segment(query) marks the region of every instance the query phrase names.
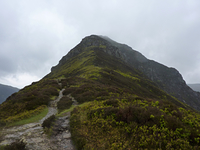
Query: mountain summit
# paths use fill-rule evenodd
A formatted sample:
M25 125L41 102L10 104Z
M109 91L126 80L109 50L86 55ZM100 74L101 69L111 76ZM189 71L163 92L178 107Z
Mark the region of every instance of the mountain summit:
M142 62L146 62L149 60L140 53L134 50L130 47L124 44L120 44L114 41L107 37L103 36L92 35L87 37L86 37L82 40L80 44L79 44L74 48L66 55L61 59L58 65L59 66L63 64L69 59L81 53L86 49L84 48L98 47L102 48L102 50L108 54L117 58L119 58L126 62ZM51 68L54 69L55 67Z

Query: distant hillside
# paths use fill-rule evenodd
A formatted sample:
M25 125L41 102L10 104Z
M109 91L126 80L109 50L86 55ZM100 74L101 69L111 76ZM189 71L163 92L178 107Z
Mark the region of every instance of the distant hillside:
M195 91L196 91L200 92L200 84L188 84L188 86L194 90Z
M12 94L19 91L19 89L17 88L6 85L0 84L0 104L3 102Z

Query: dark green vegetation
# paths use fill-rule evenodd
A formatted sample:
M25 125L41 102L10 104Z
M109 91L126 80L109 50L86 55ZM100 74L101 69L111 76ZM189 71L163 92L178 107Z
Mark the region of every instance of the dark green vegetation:
M116 51L116 47L108 44L100 38L92 39L89 38L84 40L66 55L61 60L57 66L52 68L52 72L37 83L23 89L29 91L30 95L23 98L30 98L34 90L38 90L35 99L28 100L24 101L33 105L27 105L27 107L20 107L29 111L48 104L50 97L58 94L57 90L65 87L64 96L58 103L59 114L71 106L72 102L68 94L75 98L80 105L74 108L71 115L70 122L70 127L73 140L78 149L157 149L198 149L200 140L200 117L199 113L185 103L183 103L159 88L159 86L144 74L134 67L126 63L123 59L118 58L123 57ZM17 95L13 95L4 105L0 106L0 113L3 107L7 111L12 108L4 107L14 103L22 105L23 97L18 101ZM4 122L12 115L8 113L7 117L0 116ZM20 95L27 95L28 92L23 93L22 89L19 93ZM57 81L62 84L62 87L58 86ZM47 121L47 125L51 125L51 121ZM40 97L47 96L43 100ZM48 92L45 95L46 88ZM21 109L15 108L16 111ZM144 63L146 60L143 57ZM16 115L21 113L16 112Z
M3 146L5 147L0 147L0 150L26 150L25 145L26 147L26 143L25 143L22 141L19 140L9 145Z
M50 137L52 133L52 128L54 124L56 119L55 115L50 116L49 118L45 119L42 125L45 135L46 134Z
M59 113L63 111L63 110L68 109L70 108L73 102L72 101L69 97L65 96L64 97L63 96L57 104L58 112Z
M55 120L55 115L50 116L49 118L45 119L42 125L43 128L50 128Z

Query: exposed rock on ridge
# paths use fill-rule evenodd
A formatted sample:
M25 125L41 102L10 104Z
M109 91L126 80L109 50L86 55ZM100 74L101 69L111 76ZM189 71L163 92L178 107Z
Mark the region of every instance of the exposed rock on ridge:
M89 47L102 47L102 50L108 54L122 60L123 61L128 65L133 68L138 70L141 72L151 80L155 83L156 83L158 87L166 92L171 95L172 95L177 98L181 101L189 105L197 110L200 110L200 94L194 91L189 87L186 84L182 77L182 76L176 69L165 66L152 60L147 59L147 58L137 51L134 50L130 47L124 44L121 44L114 41L108 38L109 37L92 35L87 37L86 37L75 47L66 55L60 60L58 65L52 68L52 71L61 66L69 59L79 54Z

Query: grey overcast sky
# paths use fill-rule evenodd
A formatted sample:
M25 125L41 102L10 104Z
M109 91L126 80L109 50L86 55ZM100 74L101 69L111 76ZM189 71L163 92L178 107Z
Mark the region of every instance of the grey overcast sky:
M34 81L40 80L45 75L50 72L51 67L57 64L61 58L65 55L86 36L93 34L101 35L105 35L118 42L126 44L130 46L134 49L140 52L149 59L152 59L169 67L174 67L180 72L187 83L200 83L200 0L168 0L164 1L158 0L0 0L0 83L9 85L21 88L32 83Z

